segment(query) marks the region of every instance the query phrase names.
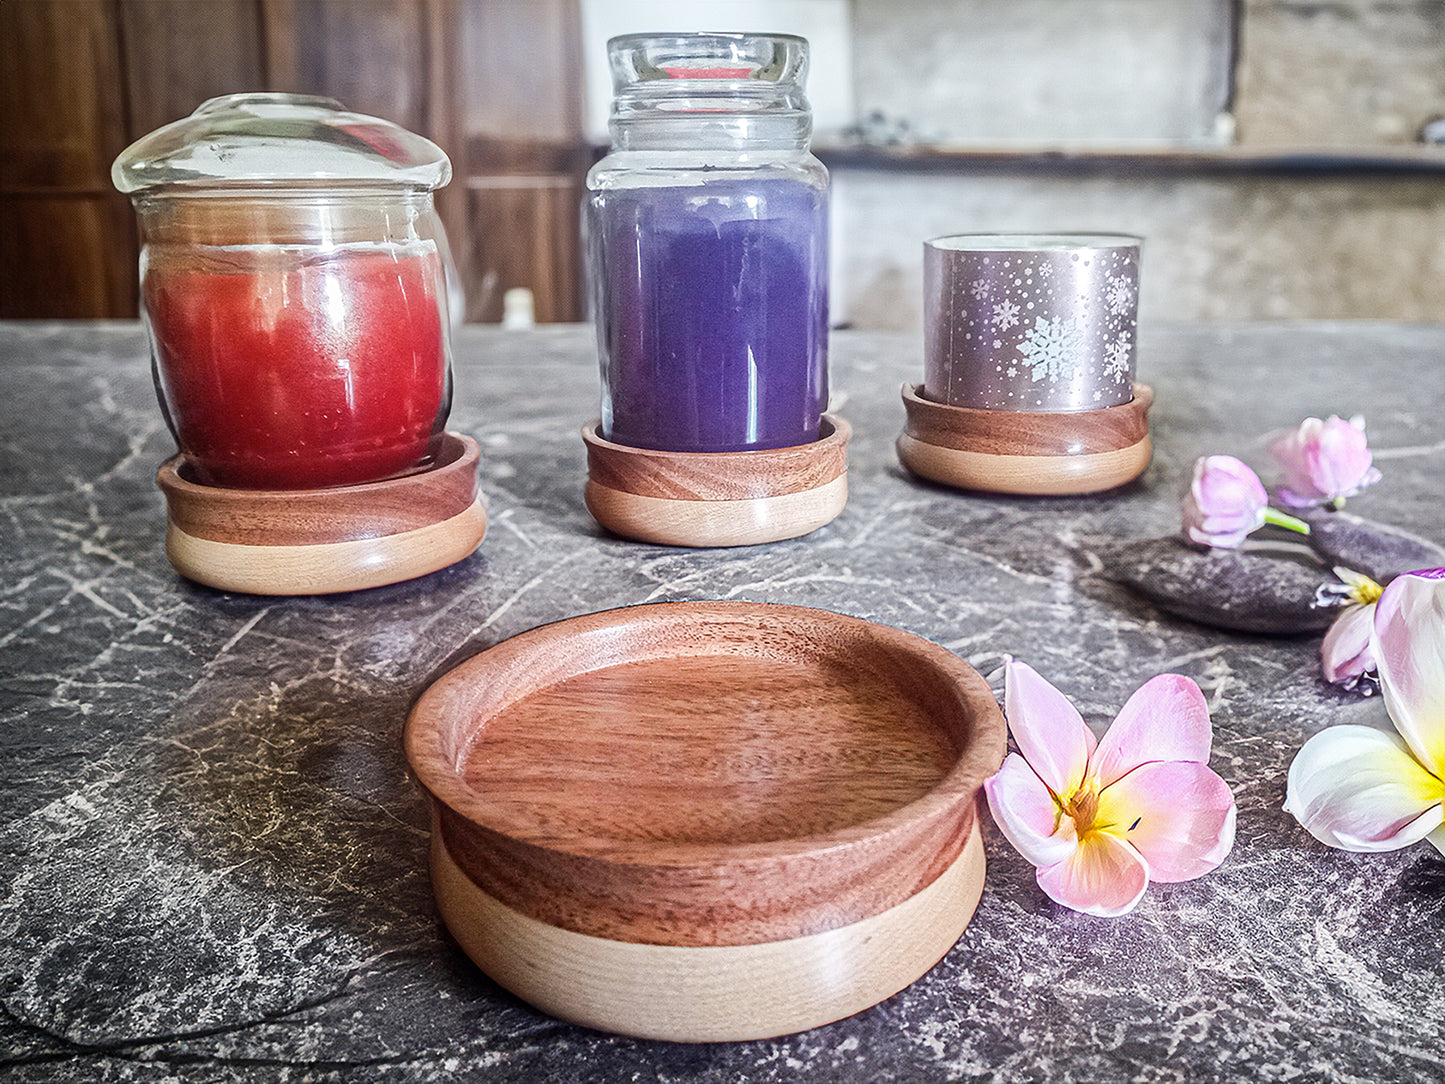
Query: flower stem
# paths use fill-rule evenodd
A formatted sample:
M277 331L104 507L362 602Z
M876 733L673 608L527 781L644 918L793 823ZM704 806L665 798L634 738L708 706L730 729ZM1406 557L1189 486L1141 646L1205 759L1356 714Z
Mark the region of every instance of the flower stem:
M1311 532L1309 524L1298 518L1271 507L1265 510L1265 523L1296 532L1308 536Z

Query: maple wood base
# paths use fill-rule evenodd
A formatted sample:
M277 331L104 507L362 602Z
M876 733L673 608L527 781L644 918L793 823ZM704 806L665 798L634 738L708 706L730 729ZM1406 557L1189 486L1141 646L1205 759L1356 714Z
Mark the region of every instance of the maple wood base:
M177 571L191 580L222 590L265 595L311 595L357 590L404 581L445 568L470 555L483 540L488 523L484 499L477 493L479 450L473 439L448 432L435 464L414 474L372 483L314 490L244 490L202 485L187 478L183 457L177 456L160 466L156 479L167 500L166 554Z
M595 420L581 429L588 453L589 477L585 490L586 505L598 524L624 538L667 545L701 547L753 545L802 536L834 520L847 502L846 447L851 431L846 420L824 414L818 442L788 448L728 453L683 453L636 448L605 441Z
M977 908L986 876L984 852L976 818L960 856L923 890L882 913L825 932L779 941L740 945L692 946L635 943L591 936L543 923L506 906L472 882L447 850L439 831L433 830L431 869L439 913L462 948L494 981L537 1008L568 1022L630 1036L685 1042L736 1041L769 1038L814 1028L862 1011L900 991L931 969L956 942Z
M1094 493L1120 486L1138 477L1147 468L1153 452L1146 417L1154 395L1147 385L1135 384L1135 397L1129 403L1093 411L1057 413L978 410L933 402L922 397L919 386L904 385L902 395L908 419L896 445L901 463L916 476L947 485L984 492L1053 496Z

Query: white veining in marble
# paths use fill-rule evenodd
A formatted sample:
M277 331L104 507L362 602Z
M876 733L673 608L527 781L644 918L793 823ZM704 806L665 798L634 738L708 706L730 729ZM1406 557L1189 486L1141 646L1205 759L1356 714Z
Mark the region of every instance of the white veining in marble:
M1445 328L1378 324L1142 327L1139 374L1157 389L1155 462L1140 483L1112 496L1051 501L962 495L907 478L891 449L903 418L897 388L922 370L911 336L835 334L834 382L854 429L848 510L810 538L751 549L683 552L602 536L581 504L585 459L577 428L598 409L592 333L572 327L518 334L467 328L458 339L454 426L481 439L492 528L480 552L453 568L411 583L325 599L262 599L216 593L176 578L162 555L162 504L152 470L169 451L136 325L0 325L0 649L6 783L0 799L0 1081L938 1081L1386 1081L1445 1077L1445 993L1438 946L1445 917L1445 865L1424 847L1375 857L1328 852L1280 811L1288 760L1307 735L1332 722L1379 720L1381 706L1320 683L1313 639L1228 636L1166 616L1106 581L1099 551L1111 538L1173 532L1179 492L1196 455L1228 451L1264 467L1258 436L1312 414L1365 412L1385 480L1350 509L1441 538ZM1051 905L1026 865L988 825L989 880L977 917L955 949L923 980L873 1010L808 1034L764 1042L690 1048L609 1037L552 1021L500 991L474 968L438 926L426 871L426 809L407 776L399 736L406 708L431 679L468 655L541 623L615 606L687 598L740 598L818 606L899 626L948 646L990 676L1008 654L1027 660L1072 697L1093 727L1103 728L1137 684L1168 669L1198 680L1215 717L1215 764L1239 799L1239 842L1225 867L1201 881L1153 887L1134 914L1108 922Z

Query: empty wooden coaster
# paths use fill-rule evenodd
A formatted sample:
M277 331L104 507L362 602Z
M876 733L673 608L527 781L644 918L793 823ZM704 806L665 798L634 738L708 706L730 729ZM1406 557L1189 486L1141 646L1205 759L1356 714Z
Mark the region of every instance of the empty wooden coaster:
M581 428L587 449L589 478L585 490L586 505L598 524L625 538L659 544L696 547L752 545L802 536L830 522L844 509L847 500L846 447L852 431L846 420L824 414L817 442L779 449L716 453L669 452L624 446L603 439L597 420Z
M174 567L185 577L218 589L265 595L306 595L356 590L399 582L445 568L473 553L487 531L487 515L478 488L479 448L471 437L447 432L434 464L413 474L371 483L310 490L244 490L203 485L188 479L183 457L175 456L160 467L156 479L167 501L166 553Z
M1032 412L972 409L934 402L920 396L918 386L905 384L901 390L906 412L905 427L895 446L904 467L922 478L965 489L1021 495L1077 495L1111 489L1137 478L1148 466L1152 453L1147 416L1154 394L1147 385L1136 384L1131 402L1094 411L1070 412Z
M413 707L404 733L407 757L433 808L432 874L441 915L464 949L497 983L562 1019L623 1034L681 1041L742 1040L791 1033L847 1016L890 996L926 972L951 948L974 912L983 886L984 860L977 825L977 792L1004 754L1004 720L985 681L952 652L900 630L823 611L743 602L693 602L642 606L574 618L520 635L474 657L436 681Z

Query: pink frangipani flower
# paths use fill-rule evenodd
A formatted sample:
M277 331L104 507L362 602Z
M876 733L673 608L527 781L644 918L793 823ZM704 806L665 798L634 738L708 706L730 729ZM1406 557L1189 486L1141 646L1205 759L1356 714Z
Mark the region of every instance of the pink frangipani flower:
M1218 867L1233 847L1236 806L1228 785L1207 766L1212 738L1208 708L1195 682L1171 673L1150 679L1128 699L1102 740L1097 742L1072 703L1027 665L1011 661L1006 668L1004 713L1017 748L984 785L990 809L1003 835L1037 868L1037 883L1051 899L1075 910L1105 918L1127 913L1138 903L1150 881L1175 882L1196 878Z
M1363 416L1357 416L1348 421L1332 415L1326 422L1314 417L1306 418L1296 430L1277 436L1268 446L1281 471L1280 499L1290 507L1342 506L1346 498L1379 480L1380 472L1372 466L1372 457L1367 444Z
M1268 522L1307 534L1310 529L1302 521L1269 508L1266 489L1254 471L1235 456L1214 455L1200 458L1196 461L1190 489L1183 499L1181 509L1184 534L1195 544L1217 548L1239 548L1250 534Z
M1366 676L1376 669L1372 635L1376 604L1383 589L1377 582L1365 575L1338 566L1334 572L1343 582L1333 588L1321 589L1343 597L1343 609L1324 636L1321 646L1321 667L1325 681L1352 689Z
M1319 840L1335 848L1367 852L1393 850L1427 839L1445 854L1445 568L1403 574L1388 583L1376 604L1371 639L1386 711L1396 732L1360 725L1341 725L1328 728L1308 739L1289 768L1285 809Z

